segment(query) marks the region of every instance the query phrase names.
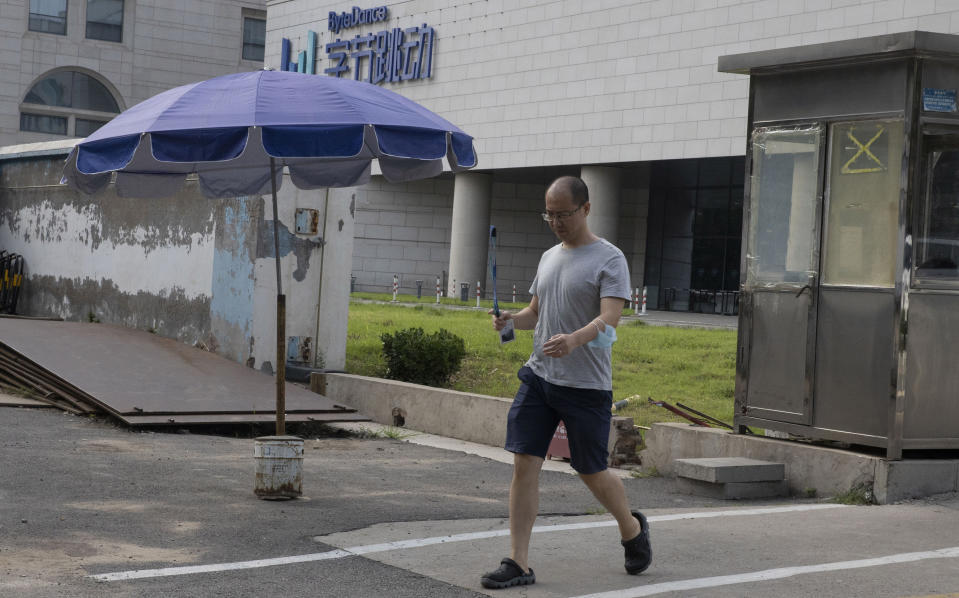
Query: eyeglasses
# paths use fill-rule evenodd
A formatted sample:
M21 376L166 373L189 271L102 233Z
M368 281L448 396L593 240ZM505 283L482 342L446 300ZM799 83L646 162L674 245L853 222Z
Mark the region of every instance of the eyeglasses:
M571 211L557 212L553 213L547 212L541 214L544 221L548 222L552 222L555 220L564 220L572 216L580 210L584 206L580 204L576 209Z

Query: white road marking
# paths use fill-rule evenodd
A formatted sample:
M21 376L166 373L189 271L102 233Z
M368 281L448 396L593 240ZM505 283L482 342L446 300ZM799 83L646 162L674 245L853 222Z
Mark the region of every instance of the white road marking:
M106 582L249 569L343 558L360 555L449 543L508 536L509 529L503 529L397 541L347 548L318 553L227 563L126 571L89 575L91 579ZM846 505L826 504L812 504L777 507L681 513L648 517L648 522L656 522L707 518L775 514L841 508ZM580 523L540 526L533 527L533 533L544 533L616 526L616 520L605 520Z
M579 596L574 598L638 598L670 592L692 590L786 578L804 574L854 569L912 562L930 559L959 558L959 546L930 551L896 554L882 557L805 566L787 567L740 574L674 581L648 585L622 590L618 590Z
M329 552L238 562L191 566L185 566L143 570L137 570L94 575L87 576L97 581L116 581L215 572L256 568L342 558L355 555L343 550L334 550Z

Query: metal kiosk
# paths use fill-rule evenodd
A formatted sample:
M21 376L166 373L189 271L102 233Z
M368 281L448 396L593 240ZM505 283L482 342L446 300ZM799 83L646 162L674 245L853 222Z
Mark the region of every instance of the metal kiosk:
M754 426L810 438L885 448L887 459L901 459L904 449L959 449L959 111L959 36L912 32L817 45L720 57L719 71L750 75L741 297L735 397L737 430Z

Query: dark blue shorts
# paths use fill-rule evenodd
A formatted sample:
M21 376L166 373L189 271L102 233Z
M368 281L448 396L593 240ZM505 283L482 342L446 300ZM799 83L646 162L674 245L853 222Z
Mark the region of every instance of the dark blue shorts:
M575 388L551 384L535 374L529 367L523 366L517 374L522 383L509 411L505 449L511 452L533 455L544 459L558 423L561 419L566 427L570 450L572 468L582 474L593 474L607 469L609 432L611 420L612 391Z

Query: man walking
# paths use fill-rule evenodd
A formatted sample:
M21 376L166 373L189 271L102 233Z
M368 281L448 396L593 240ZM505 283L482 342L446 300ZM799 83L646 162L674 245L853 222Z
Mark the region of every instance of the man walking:
M539 503L539 474L557 423L562 420L566 427L571 453L571 464L600 503L616 518L625 551L625 568L631 575L644 571L652 561L647 520L639 511L630 511L622 481L607 470L607 446L611 417L612 388L611 349L620 316L631 287L626 262L621 250L591 232L586 222L590 207L587 187L580 178L565 176L554 181L546 191L544 218L561 242L543 253L531 289L531 304L515 314L505 311L493 316L493 327L500 331L510 320L516 329L535 329L533 354L517 374L522 383L509 410L506 449L514 453L514 468L509 500L511 553L496 570L482 575L481 582L485 588L501 588L535 583L535 576L528 563L529 542Z

